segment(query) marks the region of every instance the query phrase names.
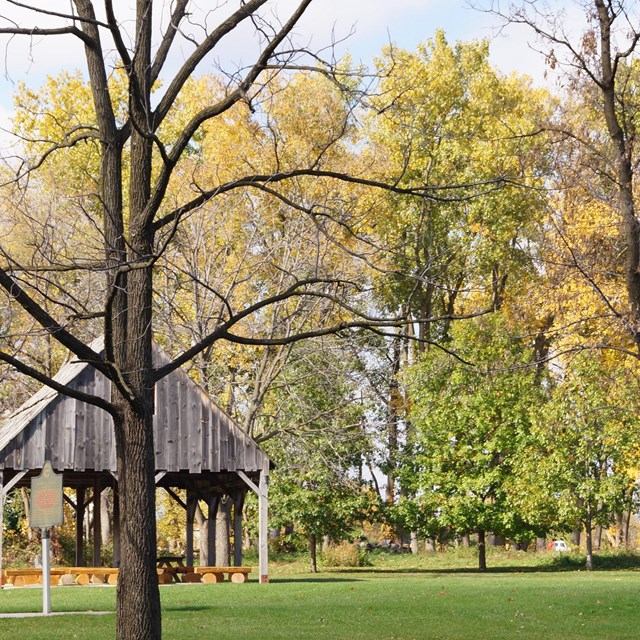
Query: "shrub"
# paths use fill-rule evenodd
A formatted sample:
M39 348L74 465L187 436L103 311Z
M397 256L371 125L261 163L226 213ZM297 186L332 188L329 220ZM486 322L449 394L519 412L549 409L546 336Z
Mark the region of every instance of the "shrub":
M358 545L345 541L337 545L331 544L321 556L322 564L328 567L361 567L370 565L365 550L358 547Z

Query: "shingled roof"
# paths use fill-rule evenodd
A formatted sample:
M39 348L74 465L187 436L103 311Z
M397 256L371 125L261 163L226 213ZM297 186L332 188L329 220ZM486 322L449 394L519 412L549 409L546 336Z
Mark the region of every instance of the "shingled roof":
M269 460L254 441L182 370L178 369L159 381L155 388L154 440L156 472L186 472L193 474L208 472L256 472L269 467ZM0 469L28 470L41 468L45 460L50 460L56 471L81 471L116 472L115 440L111 416L99 408L60 394L48 387L43 387L0 425ZM58 370L55 380L72 388L108 399L111 391L111 382L91 365L72 359ZM154 344L154 366L161 366L170 361L168 355ZM92 344L93 349L100 352L103 343L100 339Z

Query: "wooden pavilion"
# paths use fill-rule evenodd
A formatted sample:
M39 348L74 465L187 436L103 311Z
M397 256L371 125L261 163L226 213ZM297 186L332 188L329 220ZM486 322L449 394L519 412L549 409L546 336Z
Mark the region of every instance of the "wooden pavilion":
M203 500L208 506L207 548L209 563L215 557L216 513L221 500L233 500L234 565L242 565L242 511L245 496L249 488L259 496L259 570L261 582L268 582L267 547L267 526L269 459L253 440L183 371L178 369L157 383L155 390L154 436L155 448L156 485L165 489L186 508L186 564L194 565L194 517L198 501ZM50 461L55 472L63 474L63 486L75 490L75 501L65 491L65 499L74 509L76 516L76 566L83 566L83 529L86 508L93 500L93 566L100 566L100 494L109 486L114 494L113 523L114 565L119 566L118 486L114 431L111 416L99 408L60 394L48 387L43 387L0 425L0 524L6 494L14 488L30 486L31 477L40 473L45 461ZM87 393L110 399L110 380L89 364L72 359L63 366L55 376L56 381ZM154 345L154 366L161 366L169 361L168 355ZM186 502L178 499L175 489L186 489ZM0 576L2 572L2 527L0 527ZM103 347L99 339L92 346L98 353ZM89 490L92 498L85 502Z

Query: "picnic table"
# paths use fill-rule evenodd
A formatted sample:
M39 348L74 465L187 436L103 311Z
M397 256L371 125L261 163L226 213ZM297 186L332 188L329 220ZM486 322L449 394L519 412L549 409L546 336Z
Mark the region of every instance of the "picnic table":
M184 565L185 556L177 555L163 555L156 558L156 564L159 576L160 583L165 584L173 581L177 582L181 581L178 575L180 573L188 573L188 568Z
M184 567L185 556L179 555L163 555L157 557L156 562L158 568L171 567Z

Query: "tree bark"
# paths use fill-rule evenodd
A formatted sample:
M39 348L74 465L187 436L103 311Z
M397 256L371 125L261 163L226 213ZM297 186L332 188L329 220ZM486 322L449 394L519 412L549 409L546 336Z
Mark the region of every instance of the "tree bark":
M100 499L100 505L101 515L100 519L101 529L101 538L103 545L111 542L112 535L111 518L111 505L109 496L113 493L110 488L102 491Z
M231 562L230 536L231 510L233 502L229 496L225 496L220 500L216 516L216 541L215 545L216 557L216 566L230 566Z
M387 461L388 467L386 483L386 503L393 504L395 500L396 490L396 468L398 452L398 445L399 411L401 404L400 390L397 376L398 376L400 368L400 356L401 352L400 335L393 337L392 354L392 362L389 395L387 402L387 424L388 452Z
M477 532L478 538L478 566L479 570L483 572L487 570L486 555L486 534L484 530L480 530Z
M153 451L153 437L151 412L147 411L141 415L134 412L132 408L125 404L125 415L123 423L116 426L116 437L119 441L118 452L118 474L120 489L121 563L118 579L117 639L122 640L133 638L141 640L159 640L161 636L161 616L159 592L156 568L156 546L155 489Z
M317 573L317 539L315 535L311 535L308 539L309 546L310 560L310 573Z
M577 547L579 547L581 542L582 525L578 525L572 532L572 544Z
M595 529L595 534L593 542L593 546L595 551L599 551L601 548L602 534L603 528L601 525L597 525Z
M585 530L586 552L586 562L585 567L587 571L593 571L593 550L592 527L592 520L590 514L586 516L585 525Z

